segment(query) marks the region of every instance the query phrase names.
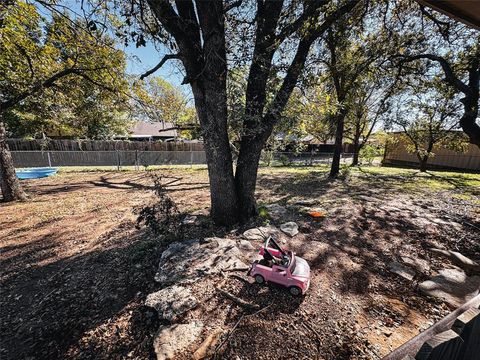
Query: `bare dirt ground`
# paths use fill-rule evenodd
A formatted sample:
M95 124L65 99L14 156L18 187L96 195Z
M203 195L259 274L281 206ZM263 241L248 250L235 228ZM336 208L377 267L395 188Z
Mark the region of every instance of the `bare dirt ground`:
M229 359L311 358L328 359L361 359L380 358L449 312L451 308L443 302L420 295L415 285L449 263L433 255L427 249L432 246L459 251L475 260L480 258L480 176L443 173L420 175L414 171L367 168L356 170L342 179L329 182L324 168L263 169L259 178L258 203L279 203L285 205L312 199L329 213L324 220L314 221L292 210L291 218L300 225L300 234L284 244L310 263L313 273L311 287L305 297L293 298L281 287L247 284L235 278L228 278L223 287L244 299L266 308L257 314L242 318L217 357ZM81 173L62 173L57 177L23 182L32 199L27 203L0 204L0 252L1 270L0 329L1 333L0 358L5 359L47 359L154 358L152 342L159 323L154 313L143 305L147 294L159 289L153 279L163 246L148 230L136 228L133 209L152 198L152 181L147 172L85 172ZM168 193L184 213L199 212L208 213L209 195L205 169L163 169L159 171L165 178ZM244 310L215 292L214 285L221 279L209 279L199 296L200 305L186 316L186 320L201 318L206 324L203 339L215 328L222 328L227 333L242 316ZM262 220L234 229L215 228L205 216L199 225L186 229L185 239L211 236L238 237L245 229L259 224ZM412 282L390 272L387 266L401 256L413 254L427 263Z

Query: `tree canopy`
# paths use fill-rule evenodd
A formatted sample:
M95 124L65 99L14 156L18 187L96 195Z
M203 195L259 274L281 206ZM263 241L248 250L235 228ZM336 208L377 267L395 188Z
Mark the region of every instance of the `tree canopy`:
M48 16L42 16L36 6L22 1L17 1L3 7L0 34L0 105L9 133L13 136L37 136L42 133L76 137L106 138L116 133L124 133L127 126L126 118L124 114L128 91L125 70L126 62L124 52L115 48L115 41L106 34L92 28L84 21L71 19L68 11L60 12L53 12Z

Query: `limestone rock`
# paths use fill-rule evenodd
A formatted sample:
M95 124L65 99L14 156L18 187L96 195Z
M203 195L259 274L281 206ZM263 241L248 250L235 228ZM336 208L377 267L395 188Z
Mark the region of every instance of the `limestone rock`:
M160 319L165 319L171 321L180 315L195 307L198 303L196 298L194 297L189 289L181 286L174 285L150 294L147 297L145 305L156 309Z
M416 274L414 270L397 262L391 262L389 265L389 270L394 273L410 281L414 278Z
M255 249L254 247L249 241L245 240L240 240L239 243L239 248L243 250L251 251Z
M250 240L260 240L262 241L266 239L266 237L273 235L278 232L278 229L273 226L267 226L263 227L253 228L245 231L242 235L245 239Z
M186 350L199 336L203 328L203 324L200 322L193 322L186 324L177 324L160 327L154 341L154 349L157 356L157 360L163 360L174 359L177 354Z
M440 249L434 248L430 248L431 251L436 254L442 255L446 257L456 265L458 266L468 273L475 274L480 274L480 264L474 261L469 258L458 252Z
M419 272L424 273L428 273L430 270L430 266L427 260L421 259L417 257L413 256L401 256L401 259L403 263L413 268Z
M315 206L317 203L317 199L312 198L310 199L302 199L296 200L296 201L292 203L297 206Z
M288 222L281 225L280 228L283 232L291 237L293 237L299 233L298 229L298 225L294 222Z
M182 224L187 225L193 225L197 223L197 216L195 215L188 215L182 220Z
M272 203L274 204L267 205L266 208L271 219L276 220L280 220L287 216L288 214L288 210L283 206L276 203Z
M439 275L433 277L419 284L420 291L427 295L439 298L453 306L458 307L478 294L479 294L480 284L480 276L473 276L469 277L462 271L458 269L443 269L439 271Z
M230 239L214 238L207 238L202 243L198 240L192 240L172 243L162 254L156 275L155 280L161 284L190 282L194 281L203 276L208 275L216 274L226 270L245 269L249 267L241 260L242 254L235 241Z

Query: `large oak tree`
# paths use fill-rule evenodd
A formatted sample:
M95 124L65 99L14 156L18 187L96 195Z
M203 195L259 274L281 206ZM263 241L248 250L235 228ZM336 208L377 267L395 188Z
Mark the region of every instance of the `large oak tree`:
M258 166L261 152L274 127L279 120L292 92L302 76L313 44L337 21L365 2L361 0L324 0L302 1L266 0L253 1L189 0L170 1L166 0L127 1L120 14L127 17L126 24L136 20L143 33L168 45L175 52L165 55L151 73L172 58L180 60L186 75L183 83L190 84L205 144L211 192L211 214L216 224L230 224L247 219L256 213L255 192ZM227 123L227 75L231 61L242 62L242 55L247 59L244 64L248 69L243 120L237 165L234 173ZM273 92L270 86L270 79L280 75L280 82Z

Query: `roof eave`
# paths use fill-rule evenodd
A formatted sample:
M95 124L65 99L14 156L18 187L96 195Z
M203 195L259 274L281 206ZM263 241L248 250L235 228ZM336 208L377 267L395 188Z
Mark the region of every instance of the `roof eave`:
M477 6L478 8L478 4L474 1L469 2L465 1L461 1L445 0L441 1L437 0L415 0L420 4L431 8L442 13L475 29L480 30L480 18L479 16L473 7ZM470 8L465 9L465 5L471 2Z

